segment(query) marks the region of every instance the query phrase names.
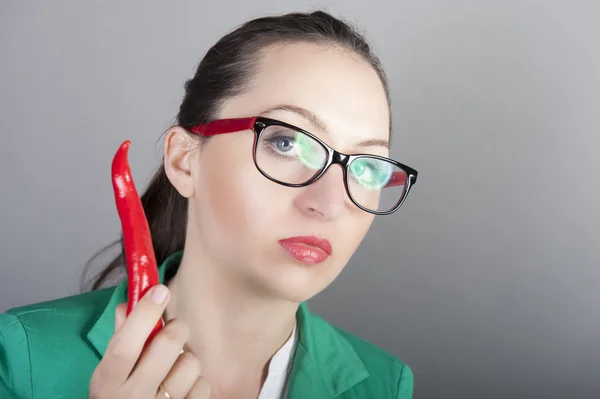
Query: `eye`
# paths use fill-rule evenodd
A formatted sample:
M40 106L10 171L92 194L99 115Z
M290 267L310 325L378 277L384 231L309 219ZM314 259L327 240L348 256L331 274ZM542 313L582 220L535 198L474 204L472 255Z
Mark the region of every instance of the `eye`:
M364 162L357 161L359 162L353 162L351 166L351 169L354 176L359 177L363 175L367 169L367 167Z
M268 139L268 142L273 146L279 151L284 153L287 152L291 151L294 147L294 139L290 137L284 136L275 136L277 137L272 137Z
M381 189L390 179L392 169L391 164L377 160L363 158L355 161L350 165L350 169L353 179L364 187L372 190Z

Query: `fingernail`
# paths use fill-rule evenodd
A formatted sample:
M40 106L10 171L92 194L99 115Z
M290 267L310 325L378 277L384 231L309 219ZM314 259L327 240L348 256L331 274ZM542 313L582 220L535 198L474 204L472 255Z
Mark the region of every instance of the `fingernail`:
M165 301L167 297L169 292L168 288L164 285L163 286L162 284L155 287L151 295L152 300L157 304L161 304Z

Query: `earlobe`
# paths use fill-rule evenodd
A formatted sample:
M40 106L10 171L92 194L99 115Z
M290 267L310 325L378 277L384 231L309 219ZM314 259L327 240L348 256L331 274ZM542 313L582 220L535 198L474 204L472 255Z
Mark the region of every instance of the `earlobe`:
M196 143L183 128L177 126L170 129L165 138L164 147L164 155L163 159L166 174L169 179L178 192L184 197L189 198L195 195L194 177L192 172L193 156Z

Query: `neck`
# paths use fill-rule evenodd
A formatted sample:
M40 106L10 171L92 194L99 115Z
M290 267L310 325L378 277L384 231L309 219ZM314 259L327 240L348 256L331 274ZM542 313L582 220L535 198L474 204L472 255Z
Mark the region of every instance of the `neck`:
M171 291L171 298L165 314L166 320L177 318L187 323L192 331L185 350L193 353L202 363L203 375L214 385L225 388L243 385L255 385L259 390L266 377L266 370L271 358L289 338L295 324L295 315L298 304L269 296L257 290L241 277L225 272L226 268L213 264L205 257L186 250L176 275L168 284Z

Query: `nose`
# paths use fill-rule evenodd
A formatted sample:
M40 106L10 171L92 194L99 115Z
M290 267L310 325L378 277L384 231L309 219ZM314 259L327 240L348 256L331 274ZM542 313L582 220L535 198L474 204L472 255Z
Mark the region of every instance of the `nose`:
M318 180L300 190L300 194L295 198L295 205L305 214L311 217L315 217L326 221L335 220L343 214L346 203L346 194L343 179L343 171L340 165L332 165Z

